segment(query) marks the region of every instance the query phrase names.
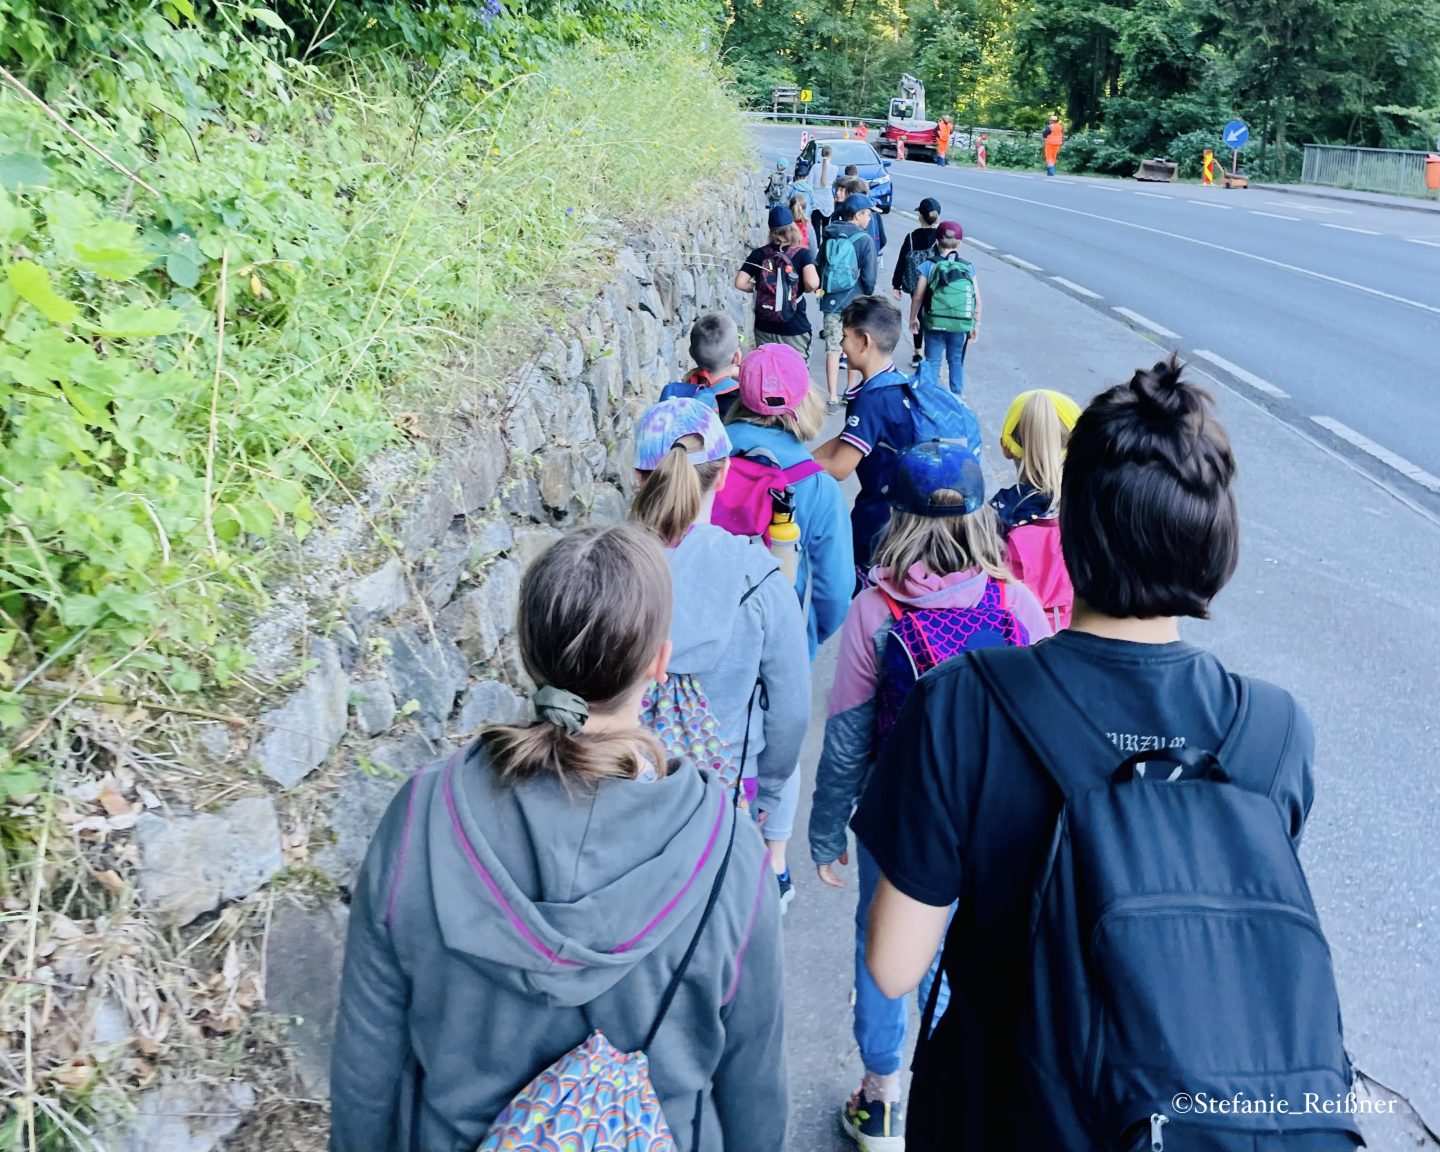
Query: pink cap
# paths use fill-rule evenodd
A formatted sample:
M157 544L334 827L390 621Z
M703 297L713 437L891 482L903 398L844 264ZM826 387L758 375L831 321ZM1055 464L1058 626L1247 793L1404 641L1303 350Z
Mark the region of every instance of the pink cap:
M793 415L810 391L808 367L804 358L792 347L777 342L758 346L743 358L739 371L739 399L746 408L759 415Z

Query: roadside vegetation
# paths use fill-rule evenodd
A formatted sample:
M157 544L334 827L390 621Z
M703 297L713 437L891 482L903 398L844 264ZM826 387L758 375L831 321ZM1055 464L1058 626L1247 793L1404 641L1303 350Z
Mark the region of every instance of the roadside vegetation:
M55 936L111 929L106 954L133 995L178 1017L171 1036L223 1041L212 1002L176 991L175 948L136 918L124 829L134 822L132 801L73 783L168 755L156 716L205 715L214 697L242 690L254 707L272 686L252 674L244 639L268 603L276 557L308 533L369 457L408 435L408 413L447 392L447 377L483 387L537 352L566 292L600 283L612 222L662 212L747 158L749 148L733 97L703 49L719 30L692 0L541 0L513 7L502 0L240 0L0 0L0 644L0 1147L79 1147L96 1099L148 1084L172 1046L151 1043L102 1068L56 1016ZM77 704L125 747L105 749L73 726Z

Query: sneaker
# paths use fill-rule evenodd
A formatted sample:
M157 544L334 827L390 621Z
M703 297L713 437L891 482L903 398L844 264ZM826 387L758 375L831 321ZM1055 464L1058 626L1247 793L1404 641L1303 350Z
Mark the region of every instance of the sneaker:
M789 869L776 875L779 891L779 897L782 916L786 911L789 904L794 898L795 892L793 881Z
M839 368L842 372L848 370L848 355L842 352L839 358Z
M858 1089L842 1109L841 1120L844 1130L857 1145L861 1152L904 1152L905 1140L903 1133L903 1106L899 1101L887 1102L865 1098Z

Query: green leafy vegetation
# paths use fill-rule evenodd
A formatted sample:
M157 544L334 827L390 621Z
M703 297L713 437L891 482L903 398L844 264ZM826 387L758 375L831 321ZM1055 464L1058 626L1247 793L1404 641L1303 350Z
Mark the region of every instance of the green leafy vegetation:
M0 518L0 719L0 725L22 722L14 690L68 667L81 689L136 672L178 694L243 675L246 658L236 639L264 600L265 542L307 534L319 499L397 434L395 415L457 361L479 365L498 334L533 345L559 290L594 278L600 222L663 207L746 154L743 128L718 74L695 54L705 25L698 8L683 2L535 4L513 14L502 3L205 3L176 0L67 3L65 17L27 0L0 0L0 62L11 75L0 94Z
M443 410L461 388L489 387L541 350L572 296L605 283L617 222L666 212L748 159L751 148L729 87L704 50L716 29L697 0L188 0L0 0L0 731L0 894L12 979L0 984L0 1061L14 1073L0 1089L0 1145L32 1151L86 1147L113 1128L119 1100L150 1085L167 1062L186 1077L277 1044L237 1015L208 1040L220 1009L209 998L220 955L176 943L137 915L121 842L106 843L139 809L117 792L87 804L52 786L113 781L121 764L171 749L174 715L218 719L256 707L255 693L223 714L188 696L256 682L244 644L280 572L370 456L409 433L415 410ZM93 929L124 977L95 968L89 994L122 986L145 1003L134 1012L186 1015L167 1040L105 1056L91 1051L81 987L55 983L48 956ZM183 802L204 808L211 797L181 788Z
M742 92L756 106L768 106L774 84L800 84L815 91L814 111L883 116L902 72L912 72L926 82L931 117L949 110L959 123L1036 131L1052 111L1062 114L1069 128L1104 134L1066 144L1065 165L1101 172L1131 171L1141 157L1165 155L1180 162L1183 174L1199 171L1201 134L1212 148L1225 121L1240 115L1252 125L1252 147L1245 158L1252 174L1284 178L1298 171L1297 141L1432 149L1440 132L1440 0L894 0L867 6L844 0L730 0L725 45Z

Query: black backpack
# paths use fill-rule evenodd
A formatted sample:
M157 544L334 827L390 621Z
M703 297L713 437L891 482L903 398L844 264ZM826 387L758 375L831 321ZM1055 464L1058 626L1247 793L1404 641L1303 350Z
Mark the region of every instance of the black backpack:
M918 286L921 266L925 263L939 260L940 254L936 244L933 240L927 247L913 247L907 252L902 273L902 289L907 294L913 296Z
M1261 1149L1350 1149L1364 1142L1344 1103L1352 1083L1330 954L1284 816L1269 794L1236 784L1226 765L1250 768L1238 777L1274 785L1286 752L1295 709L1290 695L1270 685L1236 676L1240 707L1220 750L1160 749L1138 753L1097 778L1096 766L1116 764L1121 754L1065 694L1044 661L1043 644L1037 650L1003 649L968 655L993 701L1015 727L1064 797L1049 855L1038 879L1030 921L1030 997L1019 1024L1019 1093L1028 1105L1017 1117L1017 1146L1057 1152L1245 1152Z

